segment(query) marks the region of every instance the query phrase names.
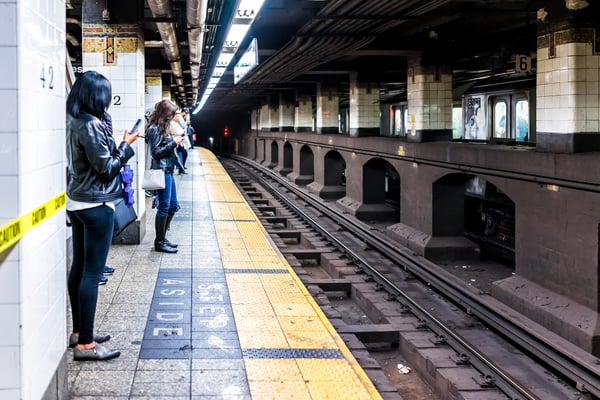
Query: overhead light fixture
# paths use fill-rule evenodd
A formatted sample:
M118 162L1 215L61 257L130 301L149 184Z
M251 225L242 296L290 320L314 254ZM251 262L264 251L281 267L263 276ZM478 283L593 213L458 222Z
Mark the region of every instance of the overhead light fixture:
M234 17L230 25L220 54L216 64L211 74L209 83L198 104L192 112L194 114L201 110L224 73L237 51L241 42L246 38L247 33L265 0L240 0L237 7Z

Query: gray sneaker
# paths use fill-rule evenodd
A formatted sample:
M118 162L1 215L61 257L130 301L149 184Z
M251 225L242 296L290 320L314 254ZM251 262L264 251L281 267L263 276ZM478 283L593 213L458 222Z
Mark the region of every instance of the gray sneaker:
M107 360L121 356L120 355L120 351L116 351L107 349L103 345L96 343L95 347L91 349L80 349L76 347L73 352L75 361L85 361L89 360L92 361Z

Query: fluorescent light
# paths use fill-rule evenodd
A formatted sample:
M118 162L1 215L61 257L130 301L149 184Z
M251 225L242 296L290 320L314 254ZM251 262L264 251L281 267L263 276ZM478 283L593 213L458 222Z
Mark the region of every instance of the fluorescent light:
M201 100L191 114L196 114L203 106L212 92L213 78L218 80L214 83L215 87L218 82L233 58L237 50L247 34L249 29L263 4L265 0L239 0L237 8L232 22L227 33L225 42L218 59L215 67L212 72L207 88L203 94Z

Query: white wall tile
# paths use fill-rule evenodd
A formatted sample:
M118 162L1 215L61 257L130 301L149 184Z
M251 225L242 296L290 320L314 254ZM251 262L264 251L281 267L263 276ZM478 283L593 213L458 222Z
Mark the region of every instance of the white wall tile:
M20 364L19 347L15 346L9 347L0 347L0 360L4 361L0 365L0 388L5 389L19 389L20 375Z
M0 336L0 347L13 346L20 346L20 320L19 316L20 310L20 304L0 304L0 315L2 316L3 326Z

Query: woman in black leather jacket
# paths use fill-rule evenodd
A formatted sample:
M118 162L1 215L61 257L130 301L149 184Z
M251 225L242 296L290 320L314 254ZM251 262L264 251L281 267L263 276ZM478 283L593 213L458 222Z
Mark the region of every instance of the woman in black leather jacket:
M110 335L94 334L94 323L98 292L98 283L103 272L113 235L115 200L124 197L120 173L121 169L134 154L131 144L137 139L139 133L126 131L118 149L112 136L112 129L108 126L110 119L106 112L112 99L111 84L105 77L94 71L87 71L77 79L67 99L67 119L66 144L68 168L67 197L66 209L72 228L73 254L72 263L68 279L68 289L72 312L73 332L69 339L69 345L74 348L74 360L104 360L118 357L121 352L110 350L100 344L110 339Z
M177 253L177 245L170 242L166 239L166 232L169 228L172 218L179 208L175 181L173 175L174 168L178 161L175 149L183 141L183 136L172 137L170 124L176 112L177 106L168 100L162 100L156 104L155 110L151 115L147 125L146 138L152 156L151 169L162 169L165 174L165 189L155 191L158 203L155 221L155 237L154 246L156 251L168 253Z

